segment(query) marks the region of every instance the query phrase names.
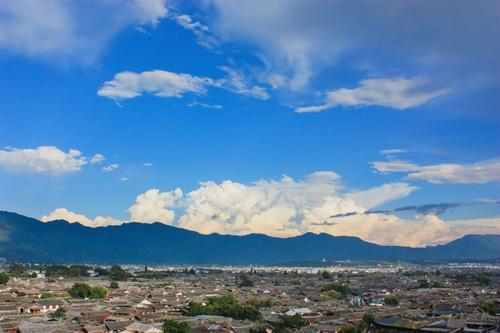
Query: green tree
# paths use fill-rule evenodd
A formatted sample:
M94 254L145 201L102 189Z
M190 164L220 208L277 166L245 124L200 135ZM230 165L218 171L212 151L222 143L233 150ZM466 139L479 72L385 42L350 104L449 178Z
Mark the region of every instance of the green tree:
M338 331L338 333L357 333L357 329L354 326L350 325L343 325Z
M109 270L106 269L102 267L96 267L94 270L96 274L98 274L100 276L105 276L109 275Z
M56 319L60 319L64 318L64 316L66 311L63 307L56 309L52 314L52 318Z
M242 288L243 287L253 287L254 285L254 283L247 275L243 274L238 277L238 287Z
M362 321L366 323L367 325L371 325L375 320L375 317L373 313L368 311L363 316Z
M481 274L476 277L476 281L482 284L484 284L486 285L491 283L491 278L486 274Z
M283 333L293 331L309 325L309 322L303 318L298 314L293 315L295 316L289 316L285 315L281 317L280 316L280 321L275 325L274 330L277 333Z
M179 322L175 320L166 320L163 324L162 328L163 332L164 333L190 333L191 329L189 325L185 322Z
M482 302L480 303L479 303L478 307L481 312L494 316L498 313L500 313L500 304Z
M68 291L68 292L72 298L78 298L85 299L83 298L99 299L107 297L107 289L98 286L92 287L87 284L83 283L75 283Z
M79 298L83 299L86 298L90 298L91 293L92 289L88 284L84 283L75 283L68 291L68 292L72 298Z
M393 295L389 295L385 296L383 301L384 303L385 304L391 306L397 306L399 304L399 300Z
M15 276L19 276L23 275L26 271L26 269L24 265L19 263L12 263L9 267L9 268L8 272L13 275Z
M209 297L206 306L196 302L190 302L187 309L186 314L192 316L203 314L212 315L217 315L229 317L239 320L249 319L254 321L259 320L263 317L255 305L239 303L233 295L227 293L227 295L215 297Z
M132 275L118 265L115 265L111 267L109 274L110 279L116 281L125 281Z
M107 297L108 291L107 289L99 286L98 286L91 288L91 292L90 297L92 299L102 299Z
M114 289L118 289L119 287L119 286L118 282L114 281L111 281L110 284L109 288Z
M0 272L0 285L5 285L9 280L9 279L8 275L4 272Z

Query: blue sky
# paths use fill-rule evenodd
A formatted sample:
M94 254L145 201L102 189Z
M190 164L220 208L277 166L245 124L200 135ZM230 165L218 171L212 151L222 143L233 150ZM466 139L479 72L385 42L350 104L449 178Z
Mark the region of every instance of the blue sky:
M424 2L362 2L355 6L343 1L270 1L254 2L196 1L188 4L158 0L48 1L45 9L36 1L4 1L0 6L0 208L49 221L59 217L93 227L137 221L145 223L160 222L200 231L239 234L258 232L279 236L296 235L307 231L356 236L378 243L417 246L442 243L469 233L500 233L500 81L500 50L495 35L499 29L500 7L494 1Z

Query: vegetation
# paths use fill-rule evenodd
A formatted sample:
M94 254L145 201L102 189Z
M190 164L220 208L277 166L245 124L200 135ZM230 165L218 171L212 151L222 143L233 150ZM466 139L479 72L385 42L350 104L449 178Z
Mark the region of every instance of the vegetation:
M323 271L321 274L322 279L326 279L327 280L332 279L332 274L327 271Z
M422 280L418 280L419 284L418 288L449 288L450 286L449 284L437 281Z
M22 264L18 263L12 263L9 267L9 268L8 272L12 275L15 276L19 276L23 275L26 271L26 267Z
M254 282L246 275L243 274L239 276L237 280L238 280L238 287L242 288L243 287L252 287L254 286Z
M399 300L393 295L388 295L384 297L384 304L391 306L397 306L399 304Z
M66 311L63 307L56 309L52 314L52 318L56 319L60 319L64 318L64 316Z
M118 289L119 287L119 286L118 282L114 281L111 281L109 288L112 289Z
M187 315L194 316L203 314L210 315L219 315L233 318L239 320L249 319L255 321L263 318L255 305L239 303L230 293L226 295L217 297L209 297L206 305L195 302L190 302L187 311L186 310Z
M94 270L97 275L102 276L108 276L109 274L109 270L102 267L96 267Z
M75 283L68 291L71 297L85 299L85 298L96 299L101 299L107 297L107 289L98 286L92 287L87 284L83 283Z
M58 292L60 293L52 292L44 292L41 294L41 298L43 299L60 298L65 298L70 296L68 292L64 291L65 292Z
M489 315L495 316L496 314L500 313L500 304L498 303L491 303L481 302L478 306L481 312L485 313Z
M9 279L8 275L4 272L0 272L0 285L5 285L9 280Z
M280 303L269 298L265 299L251 299L246 301L245 304L255 306L253 307L260 308L269 308L278 305L280 305Z
M59 276L72 277L88 277L90 274L87 272L92 269L90 266L82 265L73 265L69 266L61 265L50 265L45 268L47 277L55 277Z
M324 285L321 290L323 292L336 291L340 293L345 295L349 293L350 291L350 289L348 285L339 283L331 283Z
M484 284L486 285L491 283L491 279L489 275L485 274L481 274L476 277L476 281L482 284Z
M328 283L321 288L321 290L324 294L320 295L326 300L330 300L334 298L338 300L346 298L348 293L350 293L350 289L348 285L339 283ZM326 298L329 297L329 299Z
M366 312L363 316L363 317L362 321L355 326L349 325L343 326L339 331L339 332L344 333L360 333L365 332L367 328L369 328L375 320L374 314L370 312Z
M163 333L189 333L191 330L190 326L185 322L179 322L175 320L166 320L163 324L162 331L163 329Z
M301 328L309 325L308 321L303 318L298 314L293 315L295 316L287 316L285 315L281 317L279 322L275 325L273 332L280 333L291 332L289 331L297 330Z
M110 279L114 281L126 281L130 276L131 278L131 274L122 268L118 265L115 265L111 267L109 274Z

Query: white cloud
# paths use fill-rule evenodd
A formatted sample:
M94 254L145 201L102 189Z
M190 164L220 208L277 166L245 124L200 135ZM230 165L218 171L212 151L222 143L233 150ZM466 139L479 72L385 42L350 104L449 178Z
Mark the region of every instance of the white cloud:
M184 214L179 220L179 226L203 233L209 233L213 232L235 234L264 233L276 236L291 236L301 234L310 230L312 225L322 221L329 216L340 213L357 212L362 212L367 208L355 201L352 195L344 195L339 192L342 188L339 175L333 172L322 171L306 176L304 180L296 181L289 177L284 176L281 180L262 180L250 185L242 184L227 180L219 184L212 182L202 183L200 187L186 195ZM388 191L394 188L394 193L381 195L375 190L357 196L364 199L363 204L369 203L373 205L404 197L413 191L413 188L404 184L395 184L382 189Z
M96 92L100 96L117 100L128 99L138 97L146 93L161 97L181 97L186 93L192 93L198 95L202 95L206 93L208 87L215 87L227 90L236 93L264 100L270 98L265 88L258 86L249 86L243 74L231 68L222 65L220 69L226 72L227 76L217 80L205 77L199 77L188 74L180 74L162 70L155 70L138 73L127 71L116 74L113 80L105 82L103 86ZM202 106L217 108L220 107L206 104Z
M210 29L205 25L200 22L193 20L191 16L184 14L180 15L173 15L173 18L176 22L178 24L184 28L184 29L189 30L195 35L198 43L199 44L211 50L220 45L220 43L218 39L210 33Z
M370 209L380 205L382 203L405 197L413 192L419 188L407 183L390 183L362 191L352 192L348 196L352 199L359 205L367 209Z
M335 235L355 236L374 243L385 245L399 245L417 247L432 245L443 244L469 234L500 234L500 217L485 219L477 219L450 221L444 221L434 215L425 215L419 216L414 220L409 220L400 218L394 215L376 214L371 214L367 215L355 215L332 219L329 224L324 224L311 226L310 231L315 232L324 232Z
M194 107L199 106L203 108L214 109L223 109L223 106L218 104L210 104L194 101L191 102L186 105L189 107Z
M175 212L171 209L176 206L177 201L181 198L183 194L181 190L178 187L176 190L168 192L161 192L157 189L151 189L142 194L137 197L135 203L127 210L130 214L130 220L133 221L145 223L149 223L158 222L171 225L175 218Z
M123 182L124 182L129 180L130 179L126 176L123 176L118 179Z
M394 155L408 152L408 150L404 149L385 149L380 151L380 154L385 155Z
M351 58L361 50L370 52L362 60L365 67L373 66L374 59L385 59L377 62L389 70L393 70L395 63L406 63L445 72L451 68L457 73L464 75L463 68L479 70L477 59L483 59L487 64L484 68L498 72L498 50L497 33L498 12L495 0L482 2L482 6L474 6L467 2L456 3L451 7L445 2L423 4L417 0L401 2L345 1L301 0L297 1L278 0L274 1L263 0L245 1L205 0L208 5L204 7L211 19L210 27L222 41L241 42L256 48L255 53L266 64L264 70L267 74L285 77L286 85L295 90L302 90L316 74L326 67L337 64L342 59ZM351 59L358 68L362 66L357 59ZM450 19L443 20L444 15Z
M372 168L379 172L385 173L396 172L404 172L415 171L419 169L419 166L411 162L402 160L394 159L384 161L376 161L371 163Z
M153 165L153 164L149 162L145 162L144 161L143 166L148 167L152 167Z
M450 88L429 88L427 80L419 77L413 78L395 77L391 78L366 79L361 81L359 87L353 88L343 88L327 92L327 100L323 105L299 107L295 111L300 113L309 112L318 112L333 108L340 106L373 106L371 105L383 106L403 110L410 108L419 106L431 99L445 94L449 92Z
M119 164L111 164L109 165L108 165L102 168L102 171L105 172L111 172L115 170L119 167Z
M32 149L25 149L7 148L4 150L0 150L0 166L8 170L19 172L26 172L45 173L58 175L60 174L80 171L83 166L88 163L86 157L82 156L81 152L75 149L71 149L65 152L53 146L42 146Z
M89 219L84 215L75 213L68 210L64 208L57 208L48 214L41 217L40 220L44 222L48 222L56 220L65 220L71 223L79 223L85 226L92 227L99 227L111 225L120 225L124 223L124 221L119 220L109 217L98 216L94 219Z
M395 215L374 213L364 214L366 210L389 201L405 197L414 191L415 187L405 183L392 183L361 191L344 194L339 175L333 172L321 171L309 175L298 181L286 176L278 180L261 180L251 184L243 184L229 180L220 183L204 182L196 189L184 195L180 189L161 193L158 189L151 189L137 196L135 203L128 210L130 217L126 220L118 220L107 217L98 217L92 220L64 209L58 209L41 219L47 221L58 218L80 221L84 224L92 227L113 224L136 222L148 223L159 222L197 231L205 234L216 233L242 235L252 233L261 233L281 237L298 235L308 232L324 232L334 235L356 236L368 241L380 244L394 244L412 246L424 246L444 243L468 234L500 234L500 218L448 221L444 221L432 214L416 216L415 220L403 219ZM176 218L176 210L180 211L180 216Z
M265 88L255 85L251 86L246 82L247 80L244 75L240 72L232 68L225 66L220 66L219 68L228 74L227 78L217 80L216 85L223 88L238 94L240 94L252 97L263 100L269 99L270 97Z
M133 98L140 96L144 93L148 93L161 97L180 97L186 93L202 94L206 93L206 87L213 84L212 79L198 77L187 74L181 74L160 70L152 70L139 73L129 72L123 72L116 74L113 80L105 82L103 86L96 92L100 96L118 100Z
M87 64L94 62L104 50L111 39L121 31L131 26L154 26L168 13L164 0L121 0L70 2L62 0L49 0L45 1L31 0L3 0L0 9L0 48L8 53L24 55L38 59L48 59L69 62L77 62Z
M393 172L408 172L406 178L412 180L424 180L435 184L445 183L480 184L491 182L496 182L500 181L500 159L496 158L471 164L454 164L450 163L420 166L411 162L398 160L380 161L372 162L372 167L377 171L386 173Z
M90 159L90 163L95 164L101 163L101 162L105 160L104 156L101 154L96 154Z

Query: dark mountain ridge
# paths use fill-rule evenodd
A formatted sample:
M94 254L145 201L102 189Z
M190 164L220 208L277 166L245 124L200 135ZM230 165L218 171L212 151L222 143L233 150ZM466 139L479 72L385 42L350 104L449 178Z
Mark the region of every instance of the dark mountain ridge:
M77 223L70 223L60 220L47 223L15 213L0 211L0 256L10 261L50 263L133 263L164 264L270 264L304 260L319 260L323 257L327 260L420 260L491 259L500 257L500 235L468 235L444 245L432 246L424 248L414 248L399 246L383 246L370 243L355 237L308 233L300 236L285 238L278 238L260 234L252 234L241 236L214 234L203 235L196 232L158 223L148 224L130 223L119 226L113 226L90 228Z

